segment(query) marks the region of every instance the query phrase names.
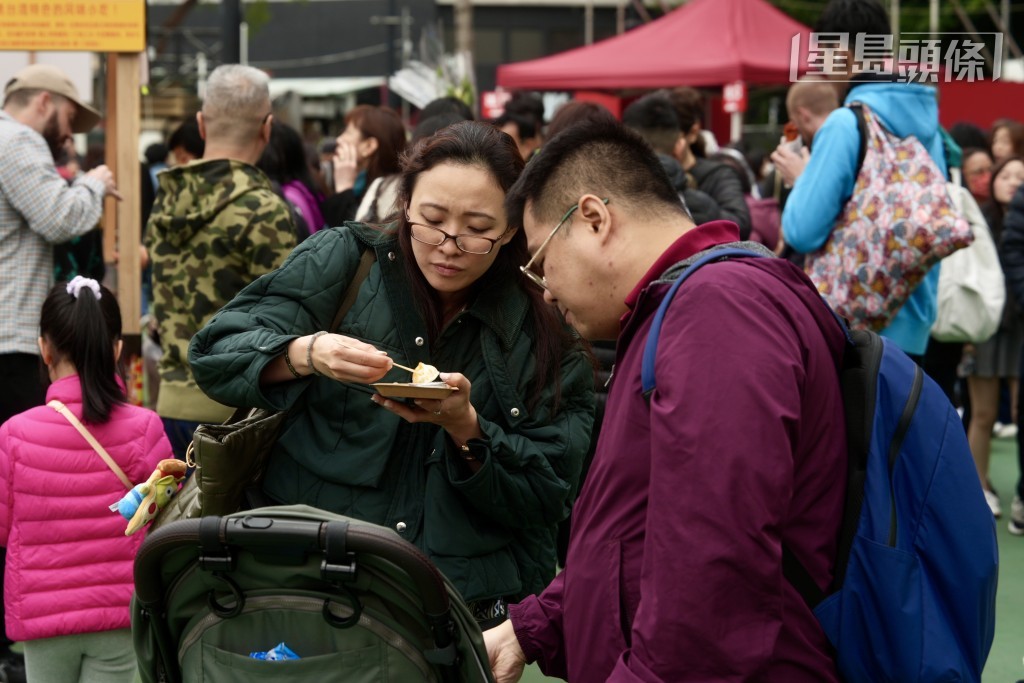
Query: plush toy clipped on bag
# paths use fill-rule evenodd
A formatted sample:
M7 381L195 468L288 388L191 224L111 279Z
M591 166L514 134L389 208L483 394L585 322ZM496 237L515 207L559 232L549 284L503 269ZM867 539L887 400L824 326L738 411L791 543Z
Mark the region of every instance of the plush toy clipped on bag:
M187 466L185 462L175 459L165 459L160 461L151 476L143 483L137 485L119 501L111 505L110 510L119 512L129 522L124 535L131 535L151 521L178 491L179 484L185 477Z

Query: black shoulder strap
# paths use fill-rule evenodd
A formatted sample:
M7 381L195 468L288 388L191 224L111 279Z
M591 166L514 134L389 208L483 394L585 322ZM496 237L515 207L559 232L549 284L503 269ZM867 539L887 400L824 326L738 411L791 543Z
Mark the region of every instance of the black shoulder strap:
M853 542L859 526L864 497L868 456L876 406L876 388L884 350L882 339L877 334L865 331L849 331L840 372L840 379L846 430L846 440L848 459L844 506L831 587L826 592L819 587L802 563L791 553L788 547L783 546L783 572L785 577L798 591L812 610L828 595L840 589L843 584Z
M854 175L855 180L859 175L865 159L866 155L869 137L870 133L868 129L863 107L862 103L856 102L848 106L857 118L857 120L860 142L856 169Z
M333 319L329 330L333 332L337 331L339 325L354 303L362 284L366 279L373 263L376 259L376 255L374 249L368 248L363 251L356 271L346 290L346 294L336 314Z

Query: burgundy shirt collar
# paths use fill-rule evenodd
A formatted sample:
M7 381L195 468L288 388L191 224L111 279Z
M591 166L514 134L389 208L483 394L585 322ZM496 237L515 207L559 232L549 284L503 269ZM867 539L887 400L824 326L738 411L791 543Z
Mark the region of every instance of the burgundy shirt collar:
M718 244L740 241L739 228L735 223L725 220L717 220L705 223L688 231L678 238L654 263L624 301L631 312L634 308L643 290L656 280L673 265Z

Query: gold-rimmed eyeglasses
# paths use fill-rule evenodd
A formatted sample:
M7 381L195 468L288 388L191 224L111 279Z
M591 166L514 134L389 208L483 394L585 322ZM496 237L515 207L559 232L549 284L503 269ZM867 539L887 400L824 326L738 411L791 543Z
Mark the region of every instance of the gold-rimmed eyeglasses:
M453 235L435 227L415 222L409 220L410 236L417 241L432 246L441 246L446 240L450 239L454 241L458 249L466 253L477 255L485 255L491 252L495 244L501 240L505 233L497 238L490 238L478 235L469 235L463 234Z
M578 203L568 209L561 219L544 241L541 244L525 266L520 266L521 272L529 279L541 288L547 290L546 279L531 269L533 265L559 229L569 220L574 211L580 207ZM606 198L601 201L606 205L609 203L610 199Z

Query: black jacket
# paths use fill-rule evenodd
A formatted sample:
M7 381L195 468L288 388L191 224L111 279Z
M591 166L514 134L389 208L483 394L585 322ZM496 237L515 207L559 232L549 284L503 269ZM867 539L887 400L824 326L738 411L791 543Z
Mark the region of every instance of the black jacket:
M1003 222L1001 239L993 234L993 238L999 240L997 244L1008 290L1012 294L1013 300L1020 309L1024 310L1024 185L1014 194Z
M696 163L689 171L697 182L697 188L711 197L719 205L721 212L719 218L735 222L740 227L740 240L747 240L751 231L751 221L740 178L733 169L724 164L699 157Z
M361 200L353 190L349 189L329 196L321 204L321 209L326 227L334 227L340 226L345 222L354 220Z
M677 160L669 155L658 153L658 157L670 181L679 193L695 224L700 225L709 221L729 218L717 203L708 194L690 186L686 174Z

